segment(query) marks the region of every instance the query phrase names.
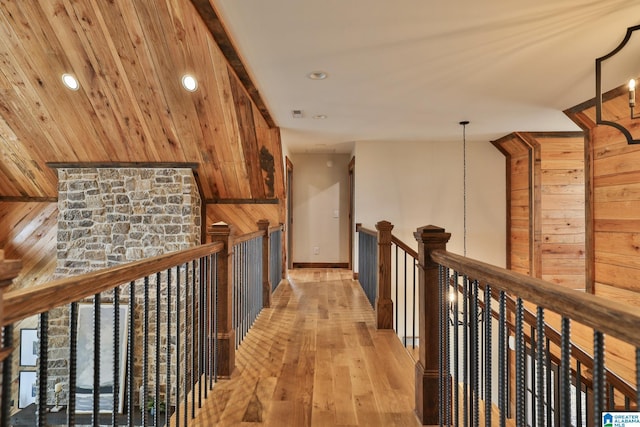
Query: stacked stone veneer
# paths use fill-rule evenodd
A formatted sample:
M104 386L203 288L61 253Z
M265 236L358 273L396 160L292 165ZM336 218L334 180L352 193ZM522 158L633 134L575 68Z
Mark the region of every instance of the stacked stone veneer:
M68 277L195 246L201 242L201 201L197 185L191 169L150 168L67 168L58 170L59 180L58 205L59 209L56 278ZM66 306L50 312L49 329L49 391L56 382L67 382L69 354L69 315ZM161 320L160 329L162 357L160 361L162 372L161 385L166 382L164 354L168 345L175 351L175 336L168 342L165 322L167 309L165 301L168 287L175 296L175 276L169 285L165 273L161 275ZM155 354L155 337L158 329L155 320L155 275L151 280L149 322L149 354ZM142 329L136 328L134 383L137 391L141 383L142 359ZM142 325L142 286L137 285L135 316L137 325ZM121 304L128 304L128 284L121 287ZM110 304L113 298L111 293L103 293L102 304ZM190 333L185 323L180 328L185 336ZM49 405L54 400L53 393L48 392ZM66 403L67 386L61 400ZM170 393L175 396L175 381ZM151 362L149 369L155 369L155 363ZM174 301L172 311L177 310ZM182 302L182 310L188 307ZM167 391L162 387L163 397Z
M57 277L71 276L194 246L200 243L201 236L200 197L192 171L188 169L79 168L79 169L59 169L58 262L56 272Z

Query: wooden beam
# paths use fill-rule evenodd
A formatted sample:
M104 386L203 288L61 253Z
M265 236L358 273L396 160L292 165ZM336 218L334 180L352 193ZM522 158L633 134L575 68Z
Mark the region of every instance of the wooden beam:
M269 127L273 128L277 127L258 91L247 71L217 12L213 8L209 0L191 0L191 2L209 30L216 43L227 60L229 64L262 115Z
M207 204L278 204L280 200L276 199L206 199L205 202Z
M71 168L185 168L196 169L200 166L198 163L190 162L68 162L70 163L62 162L47 162L46 165L52 169Z
M30 202L39 203L43 202L52 203L56 203L59 199L56 197L41 197L33 196L35 197L27 196L0 196L0 202Z

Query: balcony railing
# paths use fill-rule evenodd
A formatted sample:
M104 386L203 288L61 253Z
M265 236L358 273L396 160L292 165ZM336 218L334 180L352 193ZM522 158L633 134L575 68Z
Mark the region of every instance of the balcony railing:
M373 307L378 311L378 329L393 329L401 340L404 346L413 350L418 346L418 308L417 304L418 274L417 252L392 234L393 226L384 220L376 224L376 231L370 230L357 223L357 228L359 245L359 263L358 278ZM378 298L379 293L384 297Z
M269 272L275 266L269 250L269 224L263 221L258 232L234 238L228 225L215 225L209 231L212 242L189 249L74 277L57 280L44 285L5 293L1 299L0 321L3 328L3 352L0 426L65 424L153 425L187 426L210 393L216 380L230 376L235 364L235 350L262 308L270 300L271 288ZM20 342L21 333L14 326L37 315L37 333L28 335L32 341ZM26 357L32 366L16 388L16 360L27 346ZM0 283L5 284L17 275L15 263L3 263L0 272L9 271L11 276L0 276Z
M600 426L604 415L609 411L637 411L640 405L637 389L640 382L640 354L640 317L633 307L589 294L568 290L547 282L447 252L445 247L451 235L438 227L428 226L417 229L419 287L414 294L419 306L419 341L416 368L416 413L423 424L452 426L487 425L505 425L509 422L519 426ZM376 264L378 298L391 292L391 282L386 271L403 269L402 256L392 256L391 242L391 225L383 221L376 225L376 233L378 249L373 259L372 251L359 251L359 257L370 257L369 261L360 260L360 265ZM387 306L375 303L379 329L387 326L379 320L388 317ZM615 352L605 352L605 336ZM410 306L396 297L395 304ZM412 292L411 282L407 280L407 293ZM410 278L411 274L400 272L399 277ZM395 312L392 317L404 316Z

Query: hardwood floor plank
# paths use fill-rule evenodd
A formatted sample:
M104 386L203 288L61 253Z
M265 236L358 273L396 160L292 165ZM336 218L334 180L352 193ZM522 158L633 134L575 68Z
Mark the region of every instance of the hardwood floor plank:
M196 419L196 426L343 426L419 426L414 410L414 364L393 331L376 331L375 315L359 284L351 279L352 272L344 270L316 270L302 269L290 271L290 280L281 283L274 295L272 307L261 312L236 354L236 369L230 380L218 382Z

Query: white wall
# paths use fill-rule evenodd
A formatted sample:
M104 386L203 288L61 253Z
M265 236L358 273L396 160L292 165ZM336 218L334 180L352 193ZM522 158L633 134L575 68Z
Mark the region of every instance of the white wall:
M348 234L348 204L349 200L348 175L348 165L351 158L349 154L293 154L289 155L293 165L293 253L292 262L297 263L345 263L349 262ZM318 248L318 253L314 253L314 248Z
M394 224L393 234L415 249L418 245L412 234L417 228L426 225L437 225L452 233L447 250L463 254L463 158L462 143L392 142L355 142L355 222L362 223L365 228L375 229L375 223L384 219ZM505 158L491 143L467 142L467 256L499 266L505 266L506 254L506 229ZM357 257L353 263L357 267Z

